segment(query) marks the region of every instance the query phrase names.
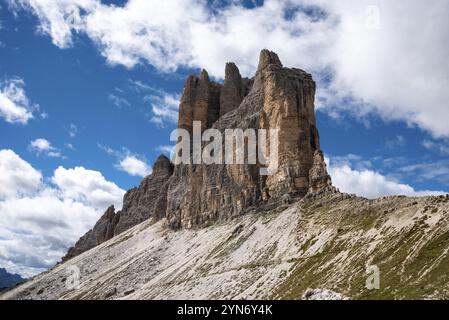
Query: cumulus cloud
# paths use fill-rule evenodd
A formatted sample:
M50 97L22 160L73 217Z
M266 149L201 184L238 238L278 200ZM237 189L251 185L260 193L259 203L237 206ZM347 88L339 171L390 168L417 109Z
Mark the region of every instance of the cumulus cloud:
M205 67L212 76L223 77L225 61L236 61L244 75L251 75L256 68L258 51L265 47L278 51L286 65L301 67L313 72L319 83L318 107L331 114L348 113L357 118L374 113L386 120L401 120L430 132L436 137L449 136L449 129L444 120L449 117L449 110L446 106L449 96L449 66L446 61L448 54L449 21L446 17L449 7L449 2L434 0L427 1L413 0L392 1L386 0L370 1L341 0L287 0L283 1L265 0L262 5L248 8L232 0L228 5L207 7L206 3L190 0L169 0L161 2L141 0L129 0L122 6L107 5L95 0L70 0L57 2L40 0L8 0L14 11L23 8L32 11L39 19L39 30L51 36L53 43L62 48L70 47L74 34L83 33L93 40L109 63L132 67L140 63L147 63L164 72L173 71L180 67Z
M42 155L41 154L45 155L49 157L62 157L60 150L52 146L50 142L48 140L41 138L34 140L30 142L29 149L30 151L34 152L38 155Z
M43 179L42 174L11 150L0 150L0 265L25 276L29 276L42 271L55 264L65 253L68 248L83 234L92 227L99 217L111 203L120 208L124 191L112 182L107 181L101 173L80 167L69 169L58 167L50 179Z
M72 199L80 202L85 203L98 209L103 209L113 203L116 207L121 207L121 199L123 195L123 190L114 183L106 180L104 176L100 172L86 169L82 167L76 167L71 169L67 169L61 166L56 169L52 178L52 182L62 191L64 198Z
M340 191L357 195L369 198L375 198L383 196L395 195L418 196L436 195L447 194L443 191L417 190L407 184L403 184L385 176L373 170L367 169L366 168L354 169L351 167L349 162L334 161L326 157L325 161L326 161L328 167L328 171L332 178L333 185L340 189Z
M39 189L42 183L42 174L31 166L29 163L22 159L13 151L8 149L0 150L0 200L2 200L32 193Z
M10 265L10 269L23 275L29 276L42 271L54 265L66 252L69 247L74 244L79 237L95 224L101 212L82 203L60 197L54 192L47 190L47 192L31 197L16 198L0 201L0 265Z
M122 148L121 150L116 150L107 146L101 145L103 144L98 144L98 147L109 155L116 157L118 162L114 165L116 169L123 171L127 173L132 176L137 176L144 177L152 173L152 168L146 161L145 157L140 155L134 154L126 148Z
M128 155L118 162L117 166L120 170L124 171L133 176L137 176L144 177L152 173L152 167L142 160L133 155Z
M25 84L22 79L16 78L18 79L11 79L1 82L0 83L0 117L4 118L5 122L14 123L27 124L29 120L33 118L32 108L34 108L26 95L24 88Z

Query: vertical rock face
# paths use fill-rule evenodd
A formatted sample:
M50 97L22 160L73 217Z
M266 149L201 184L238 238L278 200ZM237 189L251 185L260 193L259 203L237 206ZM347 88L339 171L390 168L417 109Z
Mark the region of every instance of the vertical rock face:
M220 93L220 117L229 112L237 108L241 103L244 97L247 95L252 84L251 80L246 78L242 80L238 67L233 63L227 63L225 69L225 77L223 86Z
M313 194L332 189L332 183L330 175L328 174L323 154L320 150L316 150L314 155L313 162L313 166L309 173L309 192Z
M260 127L267 129L279 129L279 169L277 173L267 178L267 186L268 192L271 196L280 195L287 191L302 196L308 192L309 171L313 165L314 152L320 149L314 109L315 83L310 75L301 70L284 68L276 54L264 50L261 54L255 87L263 93L262 117L260 121Z
M167 204L167 197L168 181L173 171L173 165L167 157L161 155L154 164L152 174L144 178L139 187L129 190L124 197L122 210L115 213L114 206L109 207L93 228L78 240L74 247L70 248L63 260L63 262L106 241L128 229L146 220L151 219L156 222L165 216Z
M191 133L192 131L193 121L201 121L202 125L202 129L209 127L219 118L219 106L221 85L210 81L208 74L204 69L198 77L194 76L190 76L187 78L181 99L179 109L179 115L178 128L185 129Z
M212 128L218 129L224 138L226 129L253 129L278 130L278 167L274 174L266 176L260 173L261 164L214 164L179 164L174 167L166 157L162 156L155 162L153 173L144 179L138 188L132 189L125 194L122 210L116 213L111 206L92 230L82 237L66 256L65 260L91 248L148 219L156 221L165 217L168 225L173 228L188 228L206 226L216 221L240 215L262 206L271 207L284 204L286 199L290 200L325 191L336 191L331 186L331 179L327 172L320 146L314 108L315 84L311 75L300 69L284 67L276 53L262 49L256 74L252 79L242 78L236 64L230 63L226 64L224 85L212 82L204 69L199 76L188 76L179 105L178 128L186 129L192 136L193 130L193 121L201 121L201 130ZM221 143L225 151L225 138Z
M176 165L168 190L167 219L169 226L176 228L208 225L219 219L225 219L242 214L257 206L266 204L275 205L281 203L284 197L303 197L309 192L317 192L323 187L331 184L321 153L314 108L315 84L310 74L298 69L284 68L277 54L264 49L260 55L258 69L254 78L245 83L250 83L250 92L243 94L245 85L235 64L227 64L225 82L221 90L220 103L220 118L211 126L223 132L227 129L238 128L245 130L249 128L260 129L279 129L279 168L275 174L261 177L258 165L240 164L218 165ZM185 114L180 112L179 123L185 123L190 120L185 118ZM314 175L313 179L308 179L311 171ZM190 86L188 78L186 86Z

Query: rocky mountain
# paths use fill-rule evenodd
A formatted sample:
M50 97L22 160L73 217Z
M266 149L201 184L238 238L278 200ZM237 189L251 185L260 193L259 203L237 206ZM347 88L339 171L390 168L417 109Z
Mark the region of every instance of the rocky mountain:
M370 200L341 193L333 187L321 150L314 109L315 83L310 74L300 69L284 67L276 53L264 49L260 54L258 70L252 79L243 78L235 64L229 62L225 68L225 78L223 84L212 81L204 69L199 76L188 76L180 101L178 127L194 136L196 121L201 121L200 132L212 128L223 134L229 128L278 130L278 168L273 175L262 175L260 164L174 164L164 156L158 158L151 173L138 187L127 192L120 212L110 207L91 230L81 238L63 259L62 263L2 295L2 299L177 299L345 299L378 298L396 299L409 298L449 298L449 274L447 267L449 260L449 196L413 198L399 196ZM66 285L74 268L79 271L79 286ZM380 286L368 287L370 272L375 272Z
M333 191L320 148L314 108L315 83L310 75L299 69L283 67L276 53L266 50L261 50L257 72L252 79L242 78L235 63L226 63L224 84L220 84L210 80L207 71L203 70L199 76L189 76L186 81L180 102L178 128L185 129L192 135L194 121L200 121L202 131L212 127L225 134L225 129L279 129L278 169L276 174L269 176L260 175L259 165L241 164L180 164L175 166L164 156L160 156L154 165L153 173L144 179L138 188L132 189L125 194L122 211L115 213L115 207L109 207L94 227L79 240L63 259L65 261L106 241L128 229L148 219L155 222L165 217L168 227L177 229L182 228L202 227L244 214L260 206L276 207L279 203L301 198L309 192Z
M20 275L8 273L6 269L2 268L0 268L0 290L14 286L19 283L24 281L24 280Z

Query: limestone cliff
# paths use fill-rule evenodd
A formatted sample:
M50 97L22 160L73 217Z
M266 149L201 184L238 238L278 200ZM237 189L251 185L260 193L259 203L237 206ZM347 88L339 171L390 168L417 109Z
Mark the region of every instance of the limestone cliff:
M215 221L240 215L262 205L276 206L286 198L300 198L306 195L309 190L316 192L323 190L333 191L330 178L326 171L324 160L321 154L314 107L315 83L310 75L299 69L283 67L278 56L274 53L264 49L260 55L259 64L255 77L249 80L243 81L235 64L226 64L226 77L221 93L219 107L221 116L213 125L209 122L202 129L211 128L219 129L223 133L228 128L255 129L279 129L279 168L274 175L266 176L259 175L259 166L246 164L214 165L201 164L197 165L177 165L170 180L168 192L167 221L171 227L177 228L209 225ZM179 119L180 128L191 128L192 121L203 121L211 118L204 115L205 106L215 114L217 106L211 107L210 102L204 103L204 94L198 95L196 87L191 86L193 79L199 84L206 80L204 88L217 88L220 84L212 85L204 73L198 78L188 77L181 101ZM314 168L312 177L308 173Z
M304 197L307 193L334 192L321 152L314 108L315 84L310 74L300 69L283 67L279 58L273 51L261 50L258 68L253 79L243 78L234 63L226 63L224 84L220 84L211 80L204 69L199 76L189 76L186 80L179 106L178 128L186 130L193 135L193 121L201 121L201 131L211 128L217 129L224 135L226 129L278 129L279 146L278 151L278 170L271 176L260 175L260 164L183 164L173 166L167 158L162 156L155 163L153 173L144 179L138 188L131 189L125 194L122 210L116 213L113 207L109 208L97 224L70 249L64 261L79 254L148 219L154 222L166 217L167 224L172 228L204 227L217 221L232 218L254 210L259 207L273 208L283 203Z

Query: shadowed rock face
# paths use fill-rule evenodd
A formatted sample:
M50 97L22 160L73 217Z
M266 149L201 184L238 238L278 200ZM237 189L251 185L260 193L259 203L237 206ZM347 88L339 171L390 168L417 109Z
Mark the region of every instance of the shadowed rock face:
M284 68L277 54L264 49L260 54L259 65L255 77L245 82L252 85L246 88L237 68L234 64L227 64L225 81L221 91L219 108L221 117L212 125L203 126L203 129L212 127L220 130L224 136L225 129L240 128L244 130L249 128L258 129L279 129L279 170L272 176L260 176L258 165L177 165L171 178L168 191L167 218L168 224L174 228L191 227L208 225L218 220L238 216L260 205L276 206L285 198L302 197L310 191L333 190L320 149L319 137L316 125L314 106L315 84L310 74L298 69ZM191 118L186 119L184 111L179 113L179 124L189 123ZM189 90L185 89L181 101L186 101L185 95L191 97ZM191 86L189 78L185 87ZM190 105L202 105L194 102Z
M220 117L229 112L237 108L241 103L243 99L248 93L252 85L252 81L246 78L242 79L238 67L233 63L227 63L225 69L225 77L223 86L220 93Z
M124 197L122 210L115 213L114 206L109 207L93 228L78 240L74 247L70 248L67 254L63 259L63 262L106 241L128 229L146 220L151 219L156 222L165 216L167 203L166 201L168 181L173 171L173 167L169 159L165 156L161 155L154 164L152 174L144 178L139 187L129 190Z
M167 195L168 181L173 171L173 167L169 159L165 156L161 155L154 164L152 174L146 177L137 188L132 189L125 194L124 198L122 211L119 214L119 219L114 230L114 236L146 220L151 219L156 222L165 216L167 203L166 198Z
M201 121L201 129L216 128L224 135L225 129L279 129L278 159L279 167L274 175L266 176L260 175L260 165L239 164L221 165L181 164L174 167L166 157L162 156L155 162L153 173L144 179L138 188L131 189L125 194L122 210L116 213L111 206L93 228L80 239L64 258L66 260L81 253L146 220L157 221L165 217L170 228L204 227L216 221L231 218L262 207L269 209L292 199L304 197L308 193L334 192L321 151L314 110L315 83L310 75L303 70L284 67L276 53L266 50L261 50L257 72L252 79L242 78L235 63L226 63L224 85L212 82L204 69L199 76L188 76L180 102L178 128L186 129L192 136L194 121ZM223 151L225 142L223 138Z

